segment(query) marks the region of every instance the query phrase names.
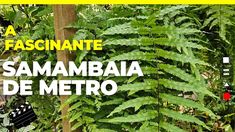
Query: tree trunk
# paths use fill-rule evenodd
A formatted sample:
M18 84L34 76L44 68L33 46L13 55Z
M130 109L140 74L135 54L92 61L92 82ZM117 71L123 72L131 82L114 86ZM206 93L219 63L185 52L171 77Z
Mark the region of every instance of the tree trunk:
M74 22L76 19L75 5L54 5L53 9L54 11L54 25L56 37L57 40L61 40L61 42L62 42L72 36L75 32L76 31L71 29L65 28L65 27ZM57 51L57 61L63 61L64 64L67 69L68 67L68 63L71 59L72 56L70 52L66 50L63 51L59 50L61 51ZM69 106L65 106L62 110L62 118L63 116L62 122L63 132L71 132L71 124L69 123L69 119L65 117L69 108ZM68 96L60 96L61 104L63 104L68 98ZM60 76L59 79L65 79L65 77Z

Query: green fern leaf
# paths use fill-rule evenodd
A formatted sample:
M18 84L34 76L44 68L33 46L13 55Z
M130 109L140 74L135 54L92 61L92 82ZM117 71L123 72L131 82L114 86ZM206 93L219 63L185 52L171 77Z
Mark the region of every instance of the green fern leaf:
M91 123L95 122L95 119L88 116L84 116L82 117L85 122L87 123Z
M175 66L167 64L158 64L158 68L165 71L166 72L171 74L185 81L186 81L190 82L195 81L196 78L192 76L193 75L187 73L183 70L179 68L178 68Z
M186 28L197 27L198 25L194 23L190 22L186 22L188 23L184 23L179 26L182 28Z
M198 64L205 65L209 66L210 65L205 62L195 58L191 56L180 54L179 54L175 52L166 51L161 49L157 49L156 52L156 54L160 57L161 57L177 61L181 62L186 63Z
M133 91L147 90L156 88L158 83L156 80L148 80L150 81L141 82L137 82L133 84L128 84L120 86L118 88L119 91L130 91L135 90Z
M120 39L108 40L104 42L103 43L104 46L109 45L117 45L132 46L139 46L144 45L141 41L143 40L140 38L135 38L133 39ZM146 45L148 45L148 44L147 42ZM152 43L149 44L150 46L151 44Z
M154 122L151 122L147 121L143 123L137 132L157 132L155 131L159 130L158 123Z
M69 122L72 122L78 119L82 116L83 113L82 112L78 112L71 117L73 118L70 118Z
M109 21L122 20L133 20L135 18L131 17L130 18L124 17L114 17L116 18L111 18L107 20Z
M226 43L230 44L230 42L227 38L227 27L230 26L234 26L233 19L233 18L235 15L234 7L228 6L224 6L218 5L220 6L211 6L208 8L206 13L208 17L207 18L204 22L202 28L209 27L211 29L216 26L220 27L219 28L219 34L220 38L226 42Z
M67 105L71 104L73 102L77 101L79 99L77 95L73 95L71 96L60 106L59 110L61 110Z
M202 32L201 31L193 28L180 28L173 26L158 26L151 28L143 27L138 29L138 32L143 35L145 35L150 33L155 34L170 34L174 35L177 34L186 35L190 35L198 33Z
M155 58L156 58L156 54L154 53L147 53L139 51L134 51L126 53L119 55L118 55L109 59L110 60L106 60L106 62L110 61L114 61L127 60L136 60L151 61L156 61Z
M175 47L179 46L177 47L186 47L200 49L208 49L198 44L191 42L190 42L185 39L177 39L173 38L175 39L163 38L155 38L157 39L153 39L154 43L161 45Z
M186 106L188 107L195 108L204 112L209 113L210 116L215 117L215 115L212 111L205 107L201 104L192 100L187 99L180 97L174 96L169 94L165 94L163 93L161 94L160 95L161 99L164 101L165 101L178 105Z
M81 106L82 104L82 102L78 102L74 104L67 110L70 111L71 111Z
M178 112L163 108L160 109L161 114L165 115L166 116L174 119L188 122L195 123L202 126L207 129L210 130L210 129L205 123L194 117L190 115L182 114Z
M108 116L108 117L113 115L115 113L121 112L122 110L132 107L136 108L135 109L136 112L141 106L151 104L156 104L157 102L158 101L154 98L152 97L148 97L149 96L145 97L141 97L129 100L123 103L114 109Z
M78 122L74 124L71 129L73 131L77 129L83 125L85 123L79 122Z
M176 6L172 6L164 8L161 10L160 9L160 13L159 16L162 17L165 15L169 14L173 12L175 12L179 10L185 9L186 8L190 6L188 5L178 5Z
M80 101L81 100L87 104L93 106L95 105L95 101L89 98L82 96L84 97L80 97Z
M160 122L159 126L169 132L186 132L186 131L178 127L166 122Z
M196 44L192 42L188 42L187 40L183 39L177 39L161 38L135 38L131 39L122 39L108 40L103 43L104 46L109 45L116 45L133 46L147 46L156 44L161 45L175 47L177 46L182 47L187 47L199 49L206 49L206 48L200 45Z
M175 20L176 23L179 24L184 22L185 21L190 21L192 18L188 16L180 16L182 17L177 17Z
M141 67L142 71L144 75L155 74L159 73L157 74L164 74L156 69L158 68L150 67Z
M199 93L208 95L213 97L217 97L215 95L205 88L201 86L199 82L188 83L182 82L178 82L173 80L163 79L159 79L158 82L160 84L167 88L174 89L179 91L183 91L185 92L190 91Z
M154 126L148 126L144 128L138 130L137 132L154 132L158 131L158 127Z
M102 35L108 35L123 34L138 34L138 30L132 27L131 24L132 23L124 23L126 24L117 25L113 27L109 28L105 31L104 31Z
M117 99L110 100L102 103L101 106L109 105L113 105L120 104L125 100L121 98L115 98Z
M154 110L148 110L146 111L142 111L134 115L130 115L123 117L117 117L110 119L102 119L98 121L103 122L116 123L127 122L125 123L130 122L140 122L149 120L153 119L157 117L157 114L158 112Z
M92 108L94 107L83 107L82 110L82 112L87 113L93 114L97 112Z

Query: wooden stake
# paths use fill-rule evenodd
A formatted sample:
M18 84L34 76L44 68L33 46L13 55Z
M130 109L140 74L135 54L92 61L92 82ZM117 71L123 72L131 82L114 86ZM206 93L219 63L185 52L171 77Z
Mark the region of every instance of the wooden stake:
M75 31L71 29L65 28L67 26L75 21L76 19L75 5L54 5L53 9L54 13L54 25L56 37L57 40L61 40L61 42L62 42L67 39L73 35L74 35ZM67 69L68 67L68 63L71 59L71 54L69 51L65 50L63 51L57 51L57 60L59 61L63 61ZM62 119L62 122L63 132L71 132L71 125L66 117L69 106L65 106L62 110L62 117L65 117L65 118ZM61 101L62 105L68 98L68 96L60 96ZM60 77L60 79L63 79L65 77Z

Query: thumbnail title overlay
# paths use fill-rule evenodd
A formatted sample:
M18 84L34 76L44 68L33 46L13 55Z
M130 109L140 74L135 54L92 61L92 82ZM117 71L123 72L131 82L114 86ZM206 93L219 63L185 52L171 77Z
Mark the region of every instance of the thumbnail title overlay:
M15 50L13 51L22 50L30 51L33 50L40 50L38 51L47 50L68 50L72 51L81 50L102 50L102 40L72 40L72 42L71 42L68 40L64 40L63 42L60 40L25 40L27 41L19 40L18 40L9 39L5 40L5 50ZM6 36L11 35L15 36L16 34L15 30L14 30L13 26L9 25L7 29L5 35Z
M105 66L102 62L96 61L84 61L79 64L80 65L76 64L72 61L70 61L67 70L63 62L59 61L54 65L49 61L42 65L40 65L37 61L33 61L30 65L25 61L21 61L19 65L12 61L8 61L3 63L3 67L4 71L3 76L8 77L15 77L24 76L28 77L45 76L51 77L61 75L67 77L72 77L76 76L85 77L99 77L103 76L107 78L107 76L122 76L120 77L137 75L138 76L143 76L143 73L139 64L137 61L128 61L128 63L125 61L118 62L110 61L105 63ZM39 94L42 95L50 94L51 95L71 95L72 91L76 91L75 94L78 95L84 94L89 95L100 95L101 93L105 95L112 95L116 93L118 89L117 83L112 80L105 80L101 81L93 80L53 80L50 82L43 80L39 80ZM21 95L32 95L33 93L32 89L33 81L31 80L21 80L17 81L13 80L3 80L3 95L13 95L18 93ZM93 46L92 50L102 50L102 41L100 40L83 41L79 43L75 43L76 47L75 45L66 39L63 43L59 43L47 44L50 45L47 49L56 49L60 50L64 49L69 50L73 47L78 50L90 50ZM47 50L45 47L46 44L44 40L37 40L36 41L30 40L23 41L21 40L6 40L5 42L6 50L25 50L29 49L40 50L42 49ZM12 35L16 35L13 27L10 25L6 31L5 36ZM27 45L26 41L31 41L35 42ZM92 41L94 45L90 46ZM42 43L36 43L38 41ZM75 42L75 40L72 41ZM11 43L8 42L11 41Z

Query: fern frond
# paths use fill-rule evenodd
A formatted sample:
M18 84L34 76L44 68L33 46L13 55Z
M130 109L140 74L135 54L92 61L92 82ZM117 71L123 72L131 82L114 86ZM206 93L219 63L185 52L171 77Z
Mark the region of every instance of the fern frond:
M198 64L205 65L209 66L210 65L199 59L195 59L197 58L190 56L181 54L174 52L172 52L160 49L156 49L156 53L152 53L139 51L134 51L126 53L116 56L113 57L108 60L105 61L112 61L129 60L134 60L151 61L157 61L155 60L156 56L157 56L181 62L186 63Z
M77 129L85 123L82 122L78 122L73 125L72 126L71 130L73 131Z
M168 51L161 49L156 49L156 52L157 56L162 57L164 58L173 60L185 63L189 63L196 64L205 65L209 66L209 64L201 60L194 57L182 54L181 54L174 52Z
M147 97L141 97L129 100L123 103L117 107L110 113L108 117L113 115L115 113L121 112L122 110L132 107L136 108L135 109L136 112L141 106L151 104L157 104L157 99L154 99L156 98L145 96Z
M154 132L158 131L158 127L156 126L148 126L146 127L145 127L141 129L137 130L137 132Z
M174 38L175 39L171 38L172 39L166 38L156 38L158 39L153 39L153 42L159 45L161 45L173 47L186 47L198 49L208 49L198 44L191 42L187 41L189 40L184 39L180 38L182 39Z
M163 122L160 122L159 126L169 132L186 132L186 131L176 126L166 122L161 121Z
M206 49L206 48L198 44L192 43L194 42L189 42L185 39L177 39L161 38L135 38L133 39L118 39L105 41L103 44L105 45L103 46L110 45L114 45L131 46L147 46L154 45L154 44L167 46L174 47L187 47L199 49Z
M188 16L179 16L181 17L177 17L175 20L175 21L177 24L182 23L185 21L191 20L192 18ZM192 24L193 24L193 23L192 22Z
M106 60L106 62L110 61L114 61L127 60L136 60L151 61L156 61L155 58L156 58L156 54L154 53L145 52L139 51L133 51L131 52L130 52L118 55L113 57L108 60Z
M98 121L102 122L106 122L113 123L124 122L128 123L126 122L140 122L149 120L153 119L157 117L157 114L158 112L154 110L147 110L145 111L141 111L138 113L134 115L130 115L123 117L117 117L110 119L102 119Z
M179 68L178 68L175 66L167 64L158 64L158 68L177 77L185 81L191 82L196 80L196 78L190 74L187 73L183 70Z
M155 132L160 129L157 128L159 128L158 125L159 127L158 123L149 121L147 121L143 123L137 132Z
M126 20L131 21L129 20L134 20L134 18L132 17L129 18L125 17L114 17L116 18L111 18L107 20L109 21L122 20Z
M103 43L104 46L111 45L116 45L131 46L142 46L140 45L144 46L144 45L141 38L135 38L131 39L120 39L108 40L104 42ZM149 45L147 44L149 43L145 43L146 45L145 46ZM151 44L152 43L148 44L151 45Z
M123 24L114 26L114 27L109 28L105 31L104 31L102 35L108 35L123 34L138 34L138 30L137 29L132 27L131 24L132 23L125 23Z
M111 105L115 105L120 104L125 100L121 98L115 98L117 99L110 100L102 103L101 106Z
M199 83L199 82L188 83L182 82L178 82L173 80L163 79L159 79L158 82L160 84L167 88L174 89L180 91L188 92L190 91L199 93L208 95L213 97L217 97L216 96L204 87L202 87Z
M156 69L158 68L152 67L141 67L142 71L144 75L154 74L158 73L159 74L164 74Z
M73 95L71 96L60 106L59 110L62 110L65 106L77 101L79 99L77 95Z
M211 29L216 26L219 27L220 31L219 30L219 35L221 38L223 40L229 44L230 44L230 42L227 37L227 28L230 26L235 26L235 25L232 19L235 15L235 12L234 7L230 6L218 5L214 5L216 6L210 6L207 11L207 16L209 17L205 19L202 28L207 27L207 25Z
M144 90L155 89L153 88L157 87L158 81L156 80L147 80L149 81L141 82L137 82L133 84L128 84L120 86L118 88L119 91L133 91L131 90L136 91Z
M164 101L166 101L173 104L185 106L192 108L195 108L201 111L208 113L210 116L215 117L215 115L212 111L205 107L201 104L198 102L196 102L192 100L186 99L182 97L172 96L174 95L167 94L161 93L163 94L160 94L161 99Z
M71 111L81 106L82 106L83 103L81 102L77 102L71 106L68 110L69 111Z
M138 29L139 33L144 35L152 33L150 34L170 34L174 35L178 34L185 35L190 35L198 33L202 32L201 31L197 29L193 28L181 28L173 26L156 26L152 28L144 27Z
M175 111L164 108L161 108L160 110L161 114L162 114L168 117L172 118L176 120L179 120L188 122L195 123L202 126L207 129L210 130L210 129L205 123L194 117L189 115L183 114L180 113Z
M83 113L82 112L78 112L73 115L72 116L69 120L69 122L72 122L78 119L82 116Z
M178 5L176 6L170 6L162 9L160 12L159 16L162 17L171 13L184 9L190 6L188 5Z

